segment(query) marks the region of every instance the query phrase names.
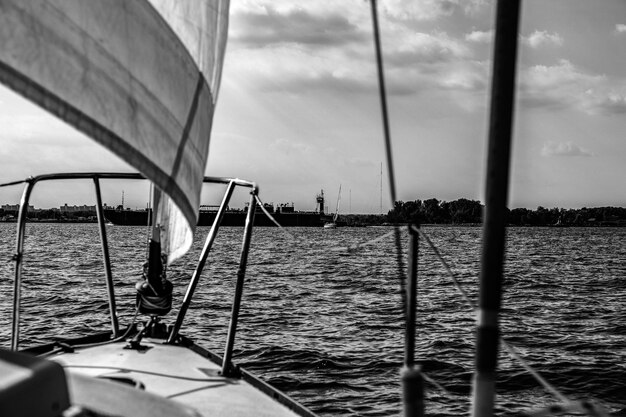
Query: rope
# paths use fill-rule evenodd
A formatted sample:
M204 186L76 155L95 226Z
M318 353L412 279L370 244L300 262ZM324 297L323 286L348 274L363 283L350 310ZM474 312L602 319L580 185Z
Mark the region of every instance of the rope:
M279 224L277 220L266 210L263 203L258 195L259 194L254 194L254 196L256 200L258 205L261 209L262 211L282 232L288 236L293 240L297 242L298 242L302 241L294 235L287 231L285 227Z
M134 328L134 327L139 310L139 306L137 306L131 322L125 333L117 338L108 341L96 343L86 344L69 345L73 348L83 348L99 346L118 342L124 340L130 333Z
M548 391L562 402L568 406L573 405L576 403L568 398L555 387L546 380L529 364L516 352L515 348L502 337L499 338L502 344L512 357L514 359L528 372ZM435 255L444 267L447 273L452 280L455 286L462 295L462 297L474 313L478 310L474 302L472 302L468 295L437 248L425 233L421 229L411 226L413 230L418 232L424 239L432 250ZM605 414L597 414L601 416Z
M420 372L424 380L425 380L433 385L438 389L448 396L452 396L452 393L445 388L435 380L424 373L425 372Z
M396 230L390 232L373 239L365 242L352 245L346 247L344 246L331 248L330 250L335 251L344 251L344 250L348 252L353 253L366 246L372 245L396 233Z
M167 309L171 308L171 294L159 295L150 295L146 294L138 293L138 307L141 307L142 310L146 310L150 311Z
M258 205L261 209L264 214L285 234L291 238L293 240L298 241L299 239L294 235L288 232L285 227L280 224L279 223L267 210L264 206L264 204L261 200L258 194L254 194L254 196L256 200Z
M510 344L502 337L499 338L502 344L513 358L517 360L524 369L528 372L547 390L554 396L560 400L560 401L568 404L573 402L564 395L555 387L546 380L523 359L515 350L514 346Z

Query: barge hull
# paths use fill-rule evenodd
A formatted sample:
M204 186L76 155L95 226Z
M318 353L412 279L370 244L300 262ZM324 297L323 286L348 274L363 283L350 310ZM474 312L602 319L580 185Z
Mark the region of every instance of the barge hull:
M273 213L272 215L281 226L288 227L322 227L325 222L332 217L317 213L303 212L295 212L291 213ZM150 224L149 219L149 211L143 210L104 210L105 218L110 222L116 225L135 226L146 226ZM246 218L246 211L226 212L222 220L221 226L233 226L240 227L244 226ZM205 212L201 211L197 225L200 226L211 226L216 216L216 212ZM262 213L256 213L255 217L254 226L265 226L274 227L276 226L267 216Z

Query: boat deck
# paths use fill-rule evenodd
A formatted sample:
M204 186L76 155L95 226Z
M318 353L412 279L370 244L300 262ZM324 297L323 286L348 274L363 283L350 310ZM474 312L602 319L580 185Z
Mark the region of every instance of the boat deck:
M253 416L301 416L261 391L243 379L220 376L220 367L201 355L185 347L162 344L161 340L144 339L141 343L149 348L144 351L124 349L125 343L115 343L76 350L74 353L60 353L49 358L63 365L68 375L70 394L73 403L108 415L137 415L134 409L144 404L149 409L145 415L158 416ZM112 379L131 379L135 384L144 386L144 390L139 389ZM104 390L111 395L103 398L93 394L96 390L100 396ZM158 397L172 399L175 403Z

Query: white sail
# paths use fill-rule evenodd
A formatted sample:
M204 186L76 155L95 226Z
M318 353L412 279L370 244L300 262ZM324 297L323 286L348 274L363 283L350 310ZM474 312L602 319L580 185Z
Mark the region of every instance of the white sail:
M336 222L338 218L338 213L340 201L341 195L341 184L340 184L337 201L335 214L334 214L333 218L333 222Z
M164 198L161 221L184 225L183 229L164 226L172 231L164 241L169 242L170 261L185 251L191 242L191 230L196 224L202 183L207 159L212 118L220 77L227 31L228 0L175 1L171 0L119 0L97 1L71 0L0 0L0 81L85 133L112 151L141 172L172 199L173 204Z

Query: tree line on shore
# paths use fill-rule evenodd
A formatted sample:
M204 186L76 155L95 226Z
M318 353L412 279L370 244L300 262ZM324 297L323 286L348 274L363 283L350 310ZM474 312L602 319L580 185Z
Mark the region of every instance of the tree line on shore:
M481 224L484 207L479 201L462 198L454 201L442 201L432 198L427 200L403 201L396 202L394 208L387 213L387 222L394 223L447 224ZM507 209L506 221L510 226L626 226L626 208L618 207L601 207L574 209L552 208L546 208L539 206L536 210L521 208Z

